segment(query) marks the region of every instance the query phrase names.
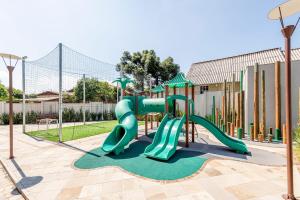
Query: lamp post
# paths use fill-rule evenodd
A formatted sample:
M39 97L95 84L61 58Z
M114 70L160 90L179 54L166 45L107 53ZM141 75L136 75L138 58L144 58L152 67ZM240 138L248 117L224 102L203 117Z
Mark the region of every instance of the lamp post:
M3 61L7 68L9 73L9 114L9 159L13 159L14 158L13 149L13 71L19 60L23 59L22 58L11 54L8 54L0 53L1 58L2 56ZM12 62L14 59L16 63L12 64ZM6 62L5 58L6 60L7 58L8 62Z
M292 200L296 199L294 195L293 174L293 163L292 140L291 125L292 127L291 104L291 38L296 28L300 17L295 25L290 25L284 26L283 18L290 16L300 11L300 0L290 0L278 6L272 10L269 14L268 18L275 20L280 20L282 29L281 30L285 40L285 101L286 123L286 133L287 143L286 147L287 163L287 190L288 188L287 194L283 195L284 199Z

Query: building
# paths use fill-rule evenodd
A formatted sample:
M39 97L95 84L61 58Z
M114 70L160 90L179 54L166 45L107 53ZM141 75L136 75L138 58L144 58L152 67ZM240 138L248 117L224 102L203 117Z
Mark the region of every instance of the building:
M261 76L263 69L265 72L266 102L266 128L270 127L275 128L275 63L280 62L281 110L281 123L285 123L285 100L284 96L285 86L284 67L285 69L284 58L284 52L279 48L276 48L250 53L224 58L193 63L190 68L187 74L187 78L193 82L196 86L195 90L198 95L198 99L202 100L194 105L201 107L200 108L199 114L203 116L211 114L212 100L212 96L216 96L216 104L218 108L221 108L221 100L224 93L224 82L226 79L232 94L233 76L235 76L235 92L237 93L240 88L240 73L243 72L243 89L245 93L245 129L247 133L249 123L253 123L253 116L254 70L254 66L257 62L258 66L259 76ZM300 72L300 48L292 50L292 128L296 128L299 117L299 95L300 79L297 77ZM259 101L261 101L261 78L259 78ZM259 102L259 108L260 112L259 119L262 120L262 104ZM231 96L230 100L232 108L232 105L233 98Z

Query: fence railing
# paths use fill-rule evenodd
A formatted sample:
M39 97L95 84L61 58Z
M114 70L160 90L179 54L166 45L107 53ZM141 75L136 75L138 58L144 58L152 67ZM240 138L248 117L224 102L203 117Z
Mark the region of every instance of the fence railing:
M114 103L92 102L88 102L90 103L63 103L63 109L72 109L76 112L78 112L81 110L85 109L85 111L92 113L114 112L114 109L116 104ZM48 114L57 114L59 110L58 109L58 102L43 102L39 103L26 103L26 113L34 112L47 115ZM9 109L9 104L5 102L0 102L0 114L8 113ZM13 109L14 113L21 113L22 111L22 103L14 103L13 105Z

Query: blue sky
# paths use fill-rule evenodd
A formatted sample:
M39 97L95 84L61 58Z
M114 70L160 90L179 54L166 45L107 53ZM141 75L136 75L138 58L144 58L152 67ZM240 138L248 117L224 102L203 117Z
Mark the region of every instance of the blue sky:
M154 49L162 59L172 56L181 67L182 71L187 72L190 65L194 62L223 57L271 48L283 46L283 40L280 30L280 22L268 20L267 15L270 9L283 2L282 0L253 0L249 1L233 0L211 0L207 1L199 0L105 0L45 0L41 1L35 0L14 0L6 1L2 0L0 10L0 22L1 26L0 39L0 52L4 52L28 56L30 60L34 60L46 54L60 42L78 51L100 60L115 64L117 63L124 50L133 51L139 51L145 49ZM296 29L293 39L293 47L300 47L300 30ZM6 84L7 80L6 70L1 62L0 67L0 80ZM20 87L20 67L17 68L15 83L16 87ZM287 23L293 23L297 20L295 16L288 19Z

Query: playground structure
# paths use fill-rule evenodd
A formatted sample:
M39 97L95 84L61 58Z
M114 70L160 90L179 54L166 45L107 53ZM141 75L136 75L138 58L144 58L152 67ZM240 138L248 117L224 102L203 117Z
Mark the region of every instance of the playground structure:
M153 112L164 113L164 116L156 132L152 143L145 149L144 156L162 160L167 160L175 153L178 142L179 136L182 131L182 128L185 123L185 146L189 147L189 122L192 122L192 142L194 142L195 128L195 123L204 127L216 137L217 139L230 148L240 153L247 153L248 150L245 144L241 141L227 135L216 126L215 124L204 118L194 114L193 85L190 81L185 78L184 74L178 73L176 77L164 84L165 90L165 98L148 98L144 96L124 96L122 100L117 105L115 111L119 123L111 132L102 145L102 150L106 152L112 152L118 155L123 152L126 145L137 136L138 128L136 115L146 115ZM185 102L185 113L181 116L176 116L176 101L180 101L180 100ZM185 88L185 95L177 95L175 91L174 94L169 96L169 88L177 89L175 88ZM188 88L192 88L192 98L189 99Z

